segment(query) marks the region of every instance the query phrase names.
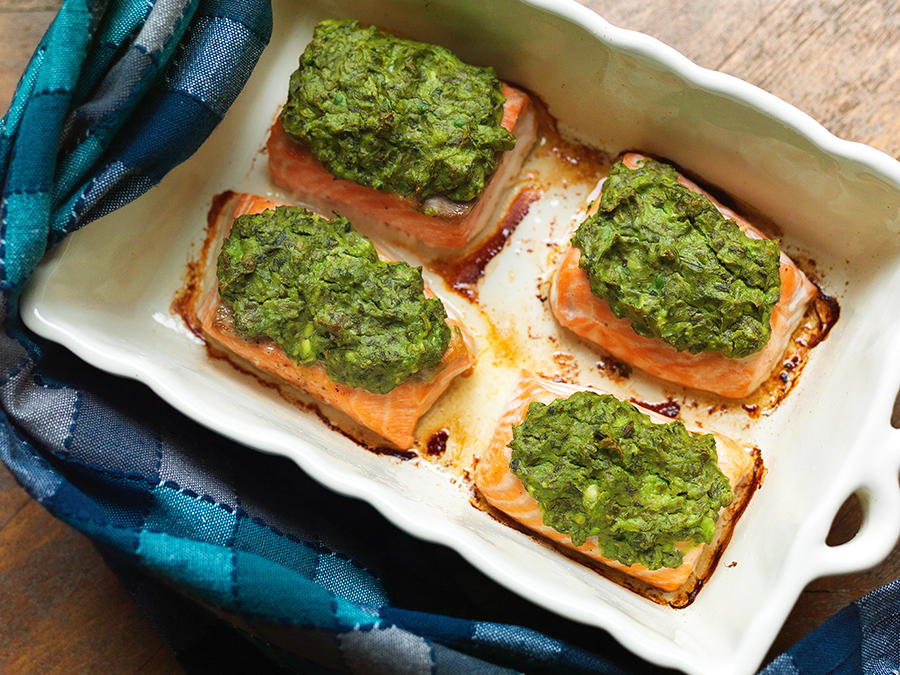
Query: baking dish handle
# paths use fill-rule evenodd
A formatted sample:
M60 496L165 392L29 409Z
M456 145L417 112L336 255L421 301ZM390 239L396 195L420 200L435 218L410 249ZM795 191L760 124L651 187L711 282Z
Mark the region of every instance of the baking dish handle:
M886 558L900 537L900 489L897 472L887 470L861 485L854 491L858 498L862 514L862 520L858 531L854 537L845 543L833 546L822 542L818 558L820 562L819 576L856 572L876 566Z

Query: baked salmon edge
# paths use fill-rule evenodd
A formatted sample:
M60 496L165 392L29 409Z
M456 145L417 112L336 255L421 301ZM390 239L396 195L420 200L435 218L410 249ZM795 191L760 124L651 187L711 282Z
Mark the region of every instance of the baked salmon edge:
M672 593L683 589L695 577L707 572L698 568L705 562L709 563L721 545L729 539L735 515L743 511L749 498L748 484L757 470L755 459L735 442L715 433L719 465L728 478L735 496L731 505L722 510L716 524L716 532L712 544L700 544L685 552L684 562L680 567L651 570L640 564L628 566L603 556L596 543L596 537L591 537L581 546L574 546L570 537L544 525L537 502L509 468L511 452L508 445L512 437L512 427L524 419L529 404L536 399L546 403L561 397L565 398L577 391L588 390L607 393L596 387L554 382L523 370L499 421L490 444L475 468L475 485L489 504L534 532L553 542L662 591ZM671 419L632 403L638 409L660 423L672 423ZM686 423L690 432L713 433Z
M268 340L247 340L236 333L230 319L230 310L222 303L214 277L203 290L195 309L195 317L205 338L227 354L232 354L253 367L283 383L301 389L319 401L333 408L402 449L408 449L415 443L414 432L417 422L450 385L453 379L473 366L476 360L472 339L458 322L448 317L447 322L451 329L451 341L441 362L422 375L417 374L386 394L375 394L361 388L335 383L328 378L322 365L301 366L292 362L278 345ZM232 222L239 215L255 213L283 204L261 197L243 194L235 197L233 209L221 238L226 236ZM426 283L426 295L434 294Z
M433 202L436 207L445 209L445 215L427 215L419 211L417 200L336 178L321 165L310 150L290 137L284 129L278 116L272 125L267 143L269 172L275 184L284 189L290 197L324 213L335 211L364 228L374 228L407 237L434 249L462 249L486 229L520 171L537 138L537 118L531 98L521 90L504 84L505 103L503 125L516 136L516 147L504 152L482 195L471 202L461 204L438 199Z
M694 354L679 351L663 341L638 335L632 328L630 321L615 316L607 302L593 295L586 271L577 266L581 251L570 244L553 276L550 295L551 310L561 325L588 341L598 345L614 356L658 378L684 386L711 392L727 398L740 399L749 396L769 377L786 348L791 336L803 319L806 308L818 293L818 289L782 250L780 272L782 283L782 294L772 313L772 331L769 341L760 352L740 359L733 359L717 353L705 352ZM679 174L679 181L691 190L707 196L723 215L735 221L747 235L756 238L766 238L761 232L740 215L724 206L694 183ZM633 168L644 156L634 153L624 155L624 161Z

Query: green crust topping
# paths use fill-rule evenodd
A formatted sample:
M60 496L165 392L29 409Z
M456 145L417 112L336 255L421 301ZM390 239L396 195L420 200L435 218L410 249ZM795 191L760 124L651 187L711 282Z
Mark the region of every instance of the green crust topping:
M295 72L291 75L288 99L280 118L289 135L307 145L327 170L337 177L371 187L421 199L439 195L460 203L478 198L498 163L498 153L514 148L515 136L501 125L505 96L493 70L464 64L446 48L394 37L352 21L328 20L318 24Z
M608 302L616 317L629 319L636 334L662 340L681 351L720 353L730 358L742 358L761 351L771 336L771 315L781 293L779 245L774 241L754 239L743 233L737 223L724 217L707 196L698 194L679 183L675 168L649 159L632 171L619 160L611 169L600 198L599 209L581 224L571 242L581 251L579 266L587 271L593 295Z
M546 404L532 401L522 423L513 427L510 468L539 505L545 524L570 537L576 546L582 545L588 537L596 535L601 554L629 566L638 562L651 570L678 567L683 561L684 544L711 543L720 509L732 503L733 495L728 479L718 467L715 436L688 432L681 421L658 425L632 405L607 394L586 391Z
M291 360L304 366L322 361L330 380L384 395L416 373L423 373L440 362L449 344L451 333L444 306L438 298L425 298L422 271L403 262L392 263L381 260L371 242L354 230L348 220L338 217L327 220L300 207L283 206L257 214L237 217L219 255L217 270L220 297L232 311L236 331L246 338L268 338L280 345Z

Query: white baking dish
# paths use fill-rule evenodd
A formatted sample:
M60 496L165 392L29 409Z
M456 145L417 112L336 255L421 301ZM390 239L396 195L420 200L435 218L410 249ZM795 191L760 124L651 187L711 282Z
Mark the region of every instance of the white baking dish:
M496 0L491 2L386 0L376 3L348 0L298 2L275 0L275 33L252 78L222 125L197 154L141 199L80 231L45 258L22 300L22 316L29 327L103 369L145 382L167 401L207 426L259 450L288 456L328 488L369 501L397 526L414 535L450 546L499 583L560 615L605 629L644 659L698 674L733 675L754 672L805 584L818 576L864 569L885 558L900 534L900 433L888 423L900 379L900 164L871 148L839 140L793 107L739 80L700 68L648 36L616 29L575 2ZM772 415L756 419L739 413L709 417L762 451L767 477L740 522L716 572L691 605L680 610L652 603L473 508L466 487L435 461L402 461L366 451L223 362L209 359L205 349L169 309L191 259L198 255L212 196L229 189L274 195L260 150L291 73L316 21L329 17L352 17L455 49L466 60L494 66L501 77L537 93L568 134L613 154L632 148L670 159L779 223L788 251L814 260L825 290L839 300L842 316L828 338L815 349L798 385ZM567 224L584 195L563 192L536 203L502 253L491 264L479 288L482 307L505 340L553 329L534 291L554 243L541 240L548 222ZM435 286L457 313L472 320L481 352L478 374L468 381L471 411L469 443L487 442L482 433L508 394L512 368L492 367L491 339L474 306L443 288ZM521 339L519 355L545 372L564 362L591 382L605 383L590 347L563 338L564 361L542 352L547 341ZM832 519L847 495L859 494L865 515L857 537L833 548L824 543ZM637 377L612 385L647 400L679 394Z

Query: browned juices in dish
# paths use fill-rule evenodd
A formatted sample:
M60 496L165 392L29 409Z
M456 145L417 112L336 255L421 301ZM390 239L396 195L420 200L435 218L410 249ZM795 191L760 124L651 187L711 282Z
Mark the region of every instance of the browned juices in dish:
M359 227L383 229L385 233L401 233L426 246L437 248L456 249L464 247L484 230L506 195L510 182L515 180L536 139L537 121L533 104L526 93L504 84L503 93L506 98L501 125L516 136L515 148L505 153L481 196L471 202L459 203L436 197L425 200L428 207L437 211L437 215L427 215L421 211L422 205L416 199L360 185L352 181L337 179L321 165L309 149L289 136L284 129L279 117L272 126L267 144L269 171L275 183L289 194L291 198L323 213L338 212Z
M711 544L701 544L684 552L684 562L679 567L652 570L640 564L627 566L603 556L596 543L596 537L589 537L583 545L575 547L570 537L544 524L538 504L510 468L511 451L508 445L513 436L513 427L523 421L531 401L549 403L590 387L551 381L523 371L488 448L476 465L475 482L480 493L489 504L536 533L556 544L584 555L643 584L665 592L673 592L688 588L694 582L703 579L710 571L718 551L728 542L735 517L742 511L749 497L759 470L758 460L732 440L715 433L718 465L731 484L736 499L723 512L717 521L715 538ZM638 409L658 423L672 423L671 419L637 405ZM701 431L696 427L686 425L689 431Z
M801 323L808 305L818 295L818 289L783 251L780 260L781 296L772 313L770 339L761 351L743 358L730 358L714 352L693 353L678 350L663 341L638 335L631 327L630 321L616 317L607 302L593 295L586 271L579 267L580 250L570 245L557 271L550 297L552 311L562 325L582 337L602 347L612 355L656 377L688 387L711 392L729 398L739 399L749 396L768 378L784 353L792 334ZM726 218L733 219L748 236L761 239L766 237L745 219L721 204L693 182L681 176L678 181L695 192L706 195ZM624 156L624 164L635 169L644 156L633 153Z
M235 355L262 372L275 377L308 393L318 400L346 414L355 421L403 450L412 447L414 440L413 432L420 418L445 391L453 379L473 366L475 358L469 339L457 322L447 319L453 329L451 340L441 362L429 372L434 376L430 379L415 375L386 394L375 394L363 388L339 384L329 379L322 363L304 366L292 362L280 346L268 339L247 339L239 335L234 328L230 309L221 302L216 284L210 284L210 288L204 288L195 305L196 321L205 339L227 353ZM230 222L240 215L259 213L282 204L257 196L245 194L238 196ZM434 295L426 286L426 295Z

